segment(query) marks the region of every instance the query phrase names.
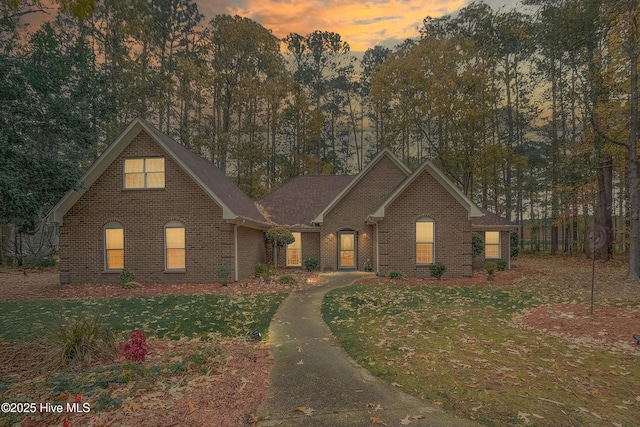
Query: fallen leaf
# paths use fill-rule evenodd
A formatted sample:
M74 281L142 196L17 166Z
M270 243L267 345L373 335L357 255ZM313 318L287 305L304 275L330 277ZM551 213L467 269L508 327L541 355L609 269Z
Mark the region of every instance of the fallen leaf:
M391 384L392 386L401 388L403 386L401 385L400 384L396 382L392 382Z
M610 374L615 376L619 376L621 374L618 371L614 370L610 370L609 372Z
M300 354L302 351L302 346L298 346L297 349L297 350Z
M69 396L69 394L67 393L60 393L60 394L52 399L54 401L60 401L67 400Z
M300 412L308 416L311 416L314 411L315 410L309 407L299 407L294 411L299 412Z
M479 406L471 408L473 412L474 411L478 411L481 407L482 408L483 405L479 405Z
M188 403L189 408L189 412L192 413L196 410L196 409L195 405L191 402Z
M297 361L297 365L303 365L304 363L303 359L301 359L298 363Z
M527 417L531 414L520 412L518 412L517 417L518 419L523 420L523 421L525 424L529 424L530 422L529 418Z
M401 425L409 425L411 422L408 414L405 418L401 419Z
M381 425L387 426L387 424L382 421L382 420L376 417L371 417L370 420L372 424Z

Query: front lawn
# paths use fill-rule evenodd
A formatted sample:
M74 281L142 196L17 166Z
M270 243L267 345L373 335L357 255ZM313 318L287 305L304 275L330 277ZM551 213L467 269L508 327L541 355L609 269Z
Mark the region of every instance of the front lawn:
M512 319L542 304L584 298L582 288L570 295L560 289L531 286L531 281L521 280L520 286L459 286L450 282L443 286L431 281L428 286L355 285L330 292L324 299L323 317L347 352L362 365L378 376L412 394L489 426L531 425L542 426L576 425L597 426L605 425L624 426L636 425L640 416L640 352L631 347L610 347L591 339L567 339L555 334L519 327ZM635 297L628 305L638 304Z
M101 314L114 333L122 335L140 329L150 336L169 339L192 338L206 339L214 335L225 337L247 335L254 327L259 327L261 331L266 331L273 315L286 294L280 293L222 295L218 294L204 295L165 295L129 298L74 299L66 300L37 300L0 303L0 340L7 342L28 341L47 339L46 333L60 316L70 318L76 317L84 313Z
M272 317L286 293L261 293L188 295L162 295L122 298L98 298L16 301L0 303L0 395L3 403L35 403L37 411L30 407L16 406L17 412L0 414L0 426L23 425L201 425L238 426L258 406L265 392L271 362L264 344L251 341L250 331L257 326L265 334ZM120 356L106 360L96 360L89 367L71 371L59 365L60 351L56 352L52 333L60 319L71 319L86 314L90 315L101 314L103 323L109 326L120 344L127 340L129 333L141 329L148 337L149 352L143 363L130 362ZM66 409L75 402L87 405L88 412L70 412ZM62 405L62 414L48 409L42 412L41 403L47 409Z

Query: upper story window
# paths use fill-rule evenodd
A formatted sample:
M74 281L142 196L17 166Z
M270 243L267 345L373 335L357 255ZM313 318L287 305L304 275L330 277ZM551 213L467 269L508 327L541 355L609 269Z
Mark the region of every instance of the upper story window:
M416 264L430 264L434 263L434 221L428 218L422 218L415 223L416 231Z
M292 234L295 239L295 241L287 246L286 253L286 266L302 266L301 249L301 232L292 232Z
M124 159L124 189L130 189L159 188L165 188L165 165L164 158L137 158L133 159Z
M485 232L485 259L496 259L500 258L500 252L501 254L500 245L500 232Z

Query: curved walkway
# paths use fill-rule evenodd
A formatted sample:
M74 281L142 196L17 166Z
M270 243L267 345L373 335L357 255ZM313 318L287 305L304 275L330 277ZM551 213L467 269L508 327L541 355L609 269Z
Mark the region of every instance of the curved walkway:
M294 292L281 304L270 326L270 343L274 362L266 397L258 410L259 426L325 426L346 427L371 426L378 422L391 426L409 425L414 426L452 427L477 426L470 421L454 417L435 405L430 405L395 388L375 377L348 357L342 348L335 343L331 333L321 316L321 305L324 296L329 290L349 284L369 273L330 273L321 276L328 281L323 285Z

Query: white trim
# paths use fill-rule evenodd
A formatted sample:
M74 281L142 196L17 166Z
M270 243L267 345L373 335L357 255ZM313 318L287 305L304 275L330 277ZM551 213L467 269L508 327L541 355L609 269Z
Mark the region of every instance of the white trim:
M500 231L495 231L491 230L493 231L485 231L484 240L484 245L485 259L488 260L493 260L502 259L502 235L501 237L502 232ZM497 242L498 252L498 256L496 257L488 257L487 254L487 245L494 247L496 246L496 244L488 244L487 241L487 233L497 233L498 237L498 244Z
M431 265L435 264L436 254L436 233L435 220L429 217L422 217L417 219L414 223L414 257L416 266L422 266ZM418 242L417 237L417 224L422 222L423 223L432 223L432 242ZM418 262L418 258L417 247L418 244L432 244L432 262Z
M125 258L126 252L125 247L126 245L124 231L124 225L121 223L116 221L112 221L104 225L103 230L103 238L104 242L103 246L104 252L103 254L104 258L104 271L110 273L115 273L120 272L126 267ZM122 244L123 258L123 268L109 268L108 261L108 251L111 250L107 248L107 238L106 234L108 229L118 229L122 230L122 238L123 246Z

